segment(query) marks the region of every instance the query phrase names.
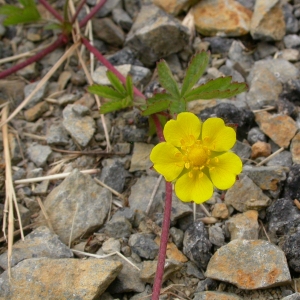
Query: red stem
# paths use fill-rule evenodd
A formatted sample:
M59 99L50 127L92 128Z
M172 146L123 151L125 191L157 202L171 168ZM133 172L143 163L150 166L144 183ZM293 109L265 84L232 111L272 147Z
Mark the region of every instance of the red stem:
M27 66L33 63L34 62L38 61L48 54L55 50L57 48L67 43L67 37L64 35L59 35L56 41L52 44L46 48L42 50L33 56L22 62L2 72L0 72L0 79L2 79L13 73L14 73Z
M109 70L111 71L119 78L121 82L125 84L126 82L126 78L109 62L96 48L92 46L86 38L83 37L81 38L82 42L90 52L94 54L97 59ZM135 86L134 88L134 92L136 95L145 99L145 97Z
M40 3L53 15L56 19L62 23L64 22L64 20L62 16L45 0L39 0Z
M160 122L158 118L157 114L154 114L150 116L153 118L153 119L156 129L158 137L160 141L161 142L165 141L163 133L163 130Z
M156 274L153 287L152 300L159 300L161 285L162 287L162 282L164 271L165 262L166 256L166 252L168 240L170 223L171 212L172 204L172 185L170 182L166 182L166 193L164 213L164 217L162 227L162 232L160 242L160 247L158 256L158 260Z
M90 19L96 14L101 7L105 4L106 0L100 0L102 1L98 2L96 6L92 9L88 15L84 17L84 19L79 23L79 27L81 28L85 26Z
M71 23L72 24L74 23L79 13L86 2L86 0L82 0L78 6L75 13L72 18Z

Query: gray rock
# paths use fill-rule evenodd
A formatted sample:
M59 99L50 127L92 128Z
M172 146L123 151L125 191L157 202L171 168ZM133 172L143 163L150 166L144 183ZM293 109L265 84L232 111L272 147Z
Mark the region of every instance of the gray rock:
M180 24L180 22L154 5L143 5L126 39L126 45L138 52L141 60L145 66L152 66L159 58L181 51L188 42L189 36L188 29ZM159 40L159 43L155 42Z
M263 190L268 190L274 192L280 192L281 188L280 183L281 182L285 181L287 177L285 174L289 172L289 168L280 166L262 166L258 167L246 166L243 169L243 174L245 174L258 186Z
M135 211L128 207L123 207L125 208L121 208L115 212L114 217L118 216L122 216L126 218L130 223L133 223L135 218L136 213L135 212Z
M258 223L258 212L253 210L250 210L242 214L237 214L231 217L227 222L227 227L230 233L231 237L231 241L235 239L256 240L258 239L259 224Z
M243 161L247 161L250 157L251 153L251 148L248 144L241 142L237 140L233 148L232 147L232 151L238 155Z
M286 35L283 39L284 44L286 48L296 48L300 46L300 37L296 34L289 34L291 35Z
M100 177L99 179L104 183L113 189L120 193L122 193L124 188L126 177L128 176L128 172L125 170L124 165L120 160L116 159L107 159L103 161L103 166Z
M210 278L206 278L206 279L199 281L198 286L197 284L196 292L201 292L211 290L216 290L218 286L219 283L216 281Z
M104 231L108 236L116 238L127 238L130 236L132 228L131 223L123 216L118 215L116 216L114 215L112 219L108 222L105 225Z
M237 239L218 249L209 262L207 267L206 276L214 279L231 283L242 289L249 290L272 287L287 284L291 281L291 278L284 253L280 248L264 240L241 240Z
M209 227L208 231L209 235L209 240L212 244L217 246L220 247L224 245L225 243L225 238L224 234L222 230L219 226L214 225L214 226Z
M212 245L208 238L208 234L204 224L200 221L196 221L191 225L189 226L185 232L184 236L183 245L183 253L192 261L199 267L205 269L211 257L210 248L211 250Z
M60 241L58 236L52 232L45 226L40 226L25 237L24 241L20 240L16 242L13 246L11 264L12 267L16 265L20 262L26 259L33 258L43 257L54 258L69 258L73 257L72 251L64 244ZM7 268L7 251L0 256L0 265L5 271Z
M68 134L65 128L60 124L54 124L50 126L50 127L46 137L47 141L47 144L53 146L64 146L68 145L69 141Z
M219 71L223 73L223 74L227 76L231 76L232 77L232 81L237 82L245 82L245 80L244 78L239 72L232 68L224 65L220 67Z
M102 226L107 217L110 208L112 195L108 190L103 188L96 184L89 175L84 175L75 169L62 183L52 190L45 200L44 205L51 224L55 232L65 244L68 244L70 240L73 241L89 233L94 232ZM37 220L46 223L43 214L40 214Z
M133 22L131 18L127 13L126 11L125 11L121 8L114 8L112 11L112 17L115 23L117 24L123 29L127 31L128 31L131 29Z
M105 254L113 253L114 252L120 252L121 248L121 244L119 240L113 238L109 238L108 240L104 242L101 249L102 249Z
M132 126L124 125L126 126L122 126L121 130L124 142L146 142L148 137L148 130L145 128L137 128L136 126Z
M74 94L70 93L68 93L63 95L57 99L59 105L61 106L65 106L69 104L72 104L79 99L79 95Z
M195 294L193 300L204 300L217 299L236 300L242 300L242 298L232 293L221 292L209 291L204 291Z
M284 192L284 196L289 198L293 200L295 199L299 199L300 201L300 188L299 184L300 176L300 164L294 164L290 169L287 180L285 186Z
M290 235L288 235L284 237L284 241L281 247L284 252L291 270L292 269L296 272L300 272L300 232L297 230L298 231Z
M271 159L265 164L268 166L282 166L291 167L293 163L292 159L292 155L290 151L284 150Z
M129 47L125 47L120 50L112 54L107 56L108 61L113 65L115 66L126 65L130 65L139 66L143 67L143 65L136 57L136 53L132 51Z
M94 134L95 130L95 123L94 119L90 116L86 115L86 110L89 111L87 107L80 105L73 104L75 105L68 105L63 111L63 125L67 131L75 141L77 143L82 147L86 147L92 138Z
M51 148L49 146L45 146L38 144L34 143L27 149L27 153L31 161L34 162L37 167L41 167L45 166L49 157L52 152Z
M142 143L134 143L134 145L132 157L129 172L133 172L141 170L147 170L151 168L152 164L149 157L154 145L150 144Z
M130 208L134 210L140 210L146 212L153 189L157 182L157 177L143 176L138 179L136 183L131 187L131 193L128 200ZM163 181L161 181L150 210L150 215L162 211L162 202L164 197L165 191L165 185Z
M192 276L201 280L205 279L205 276L203 274L196 265L196 264L190 261L186 262L186 274L190 276Z
M6 30L5 28L1 23L0 25L0 38L3 38L1 37L5 34Z
M47 89L47 81L34 95L29 102L25 107L25 109L31 108L32 107L38 103L42 101ZM24 91L25 98L29 96L29 95L36 87L39 83L39 81L33 83L31 83L25 86Z
M132 251L138 255L142 258L146 259L150 259L152 260L157 256L159 248L157 244L153 241L154 236L152 234L136 233L132 235L131 235L129 239L128 243L132 250Z
M299 300L300 298L300 293L294 293L294 294L287 296L281 299L282 300Z
M31 214L30 210L26 208L26 207L19 203L17 204L20 215L22 226L24 226L24 227L30 224L31 218ZM19 221L17 220L15 220L15 225L14 225L16 229L19 229L20 227Z
M123 45L125 37L125 35L122 29L118 26L109 18L103 18L99 19L93 19L92 21L93 27L93 31L96 37L97 37L102 40L108 44L119 47Z
M122 1L120 0L112 0L104 3L104 4L98 12L97 11L96 17L98 18L102 18L107 16L116 8L121 8L122 6ZM94 0L88 0L94 4L91 5L94 5L98 2Z
M285 3L282 7L283 10L286 27L286 34L295 33L297 33L299 29L298 21L296 17L294 16L293 11L293 7L291 4L287 3Z
M258 186L247 176L243 174L239 176L239 180L235 183L233 187L229 189L225 195L225 201L226 205L230 205L240 212L244 212L248 210L248 205L251 206L251 209L261 209L266 207L270 205L270 198L266 196ZM253 203L257 204L255 208L255 205Z
M273 56L278 50L278 48L271 44L266 42L261 42L257 44L256 52L255 50L254 57L257 59L255 60L260 60L265 58L268 57Z
M62 259L35 258L26 260L21 262L11 270L13 281L13 285L9 279L7 271L0 275L0 282L1 296L5 299L13 299L17 300L28 299L36 300L45 299L75 299L81 300L98 298L107 288L121 271L122 264L118 262L112 262L104 259L94 260L83 260L66 258ZM73 284L79 282L81 284Z
M254 127L250 129L247 136L247 141L252 145L257 142L260 141L266 142L266 138L265 134L261 131L259 127Z
M9 133L8 134L8 139L10 151L11 159L14 164L18 163L23 159L21 149L22 147L22 143L19 143L17 138L15 134Z
M172 238L172 240L177 247L177 248L181 248L183 244L183 242L184 232L178 228L174 227L171 227L169 231L170 235Z

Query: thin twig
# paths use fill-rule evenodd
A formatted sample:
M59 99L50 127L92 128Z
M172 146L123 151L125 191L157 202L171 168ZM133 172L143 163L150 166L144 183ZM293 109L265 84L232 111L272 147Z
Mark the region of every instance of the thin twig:
M36 198L41 209L42 213L43 214L48 226L48 228L54 232L53 227L51 223L48 215L46 211L46 209L43 203L40 198L41 197L36 197Z
M254 113L259 113L260 112L273 110L277 107L274 106L267 106L267 107L260 109L251 111Z
M87 23L88 21L92 19L95 14L99 11L104 4L105 4L106 0L102 0L98 2L87 16L81 21L80 22L79 24L80 28L84 27Z
M200 205L202 209L208 217L211 217L211 215L208 211L203 204L200 204Z
M76 11L73 15L71 21L72 25L74 23L76 19L82 8L86 2L86 0L81 0L81 1L77 7Z
M267 233L263 224L261 220L259 220L260 223L267 238L270 243L271 243L271 241Z
M101 185L110 191L119 198L124 201L125 201L125 197L124 196L113 189L98 179L96 178L93 179L97 182L97 183Z
M80 43L75 43L77 44L72 45L64 54L54 65L49 71L41 80L30 94L23 101L7 119L4 123L3 120L0 124L0 128L1 127L15 117L29 102L36 93L51 77L59 67L64 61L64 60L72 54L74 50L78 47Z
M256 167L260 166L264 164L280 153L283 151L284 151L284 149L286 148L282 147L270 155L266 158L256 165Z
M148 205L146 210L146 214L148 215L152 204L154 200L154 198L156 194L160 184L163 177L161 174L158 178L153 190L153 191L150 197Z
M71 249L72 252L83 255L91 257L99 258L100 259L109 257L115 255L117 255L123 259L139 271L140 271L140 269L124 256L119 252L118 251L105 255L99 255L93 254L86 252L79 251L74 249Z
M25 136L26 136L33 139L44 141L46 141L47 138L45 136L41 136L29 133L23 132L22 135Z
M38 177L25 179L15 180L14 183L17 184L24 184L29 183L40 182L46 180L54 180L61 179L65 178L70 175L71 172L67 172L65 173L57 174L53 175ZM88 170L84 170L80 171L81 173L86 174L95 174L101 171L98 169L90 169Z

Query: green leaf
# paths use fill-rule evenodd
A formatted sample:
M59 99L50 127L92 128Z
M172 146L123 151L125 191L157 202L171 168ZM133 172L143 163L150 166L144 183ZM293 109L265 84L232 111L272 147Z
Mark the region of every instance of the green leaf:
M229 98L239 94L243 92L247 91L248 87L247 87L246 83L234 83L227 88L229 89L224 90L220 90L208 91L193 95L189 96L186 100L187 102L191 101L201 99L205 100L206 99L220 98L219 99L225 98Z
M100 113L103 114L116 111L117 110L123 109L127 107L132 106L132 102L130 98L129 97L125 97L120 101L114 101L108 102L102 105L101 105L100 109Z
M90 86L87 88L88 92L95 94L101 97L107 98L112 100L119 101L123 99L125 95L121 95L119 92L108 86L104 86L93 84L95 85Z
M145 116L157 113L165 110L169 108L170 102L169 100L160 100L162 101L157 101L154 103L148 106L142 113L143 116Z
M124 95L127 95L126 90L124 86L117 76L111 71L109 69L106 73L107 76L110 82L115 89L120 93Z
M222 77L215 79L211 80L204 84L199 86L187 93L186 93L185 97L187 97L184 99L189 99L190 96L198 94L205 92L211 92L217 90L223 90L227 89L231 82L232 78L233 77L227 76L229 77ZM189 101L191 100L186 100Z
M133 101L134 96L133 89L133 84L131 76L127 76L126 81L126 89L129 96Z
M171 104L169 108L171 114L174 115L172 114L177 114L182 112L187 111L186 102L182 101L179 101L175 102L171 102Z
M173 101L171 100L173 100L171 95L166 93L159 93L155 94L152 98L147 99L147 103L152 104L158 101L165 100Z
M157 67L159 79L160 84L176 99L178 99L180 98L180 94L177 82L175 80L170 69L164 60L161 60L157 65Z
M18 6L6 5L0 7L0 14L7 16L3 22L3 25L7 26L12 25L18 25L16 24L35 22L39 20L41 18L39 13L33 0L19 0L20 3L23 4L23 8L17 7Z
M45 25L43 28L46 30L62 30L63 25L61 24L56 23L52 23L52 24Z
M209 56L206 51L205 53L203 50L203 52L196 54L192 59L188 67L185 77L183 81L181 92L181 96L184 97L185 94L191 90L198 81L203 74L207 67L209 60Z

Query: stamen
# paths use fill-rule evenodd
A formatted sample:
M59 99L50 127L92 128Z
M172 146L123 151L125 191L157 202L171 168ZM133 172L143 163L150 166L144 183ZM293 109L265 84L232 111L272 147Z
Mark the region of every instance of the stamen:
M216 156L214 159L215 163L218 163L219 161L219 160Z
M210 167L209 170L210 171L214 170L216 168L214 167Z
M190 168L190 163L188 162L185 163L185 168L188 169Z
M193 173L191 172L188 173L189 178L193 178Z
M203 176L203 172L201 172L198 174L198 178L202 178Z

